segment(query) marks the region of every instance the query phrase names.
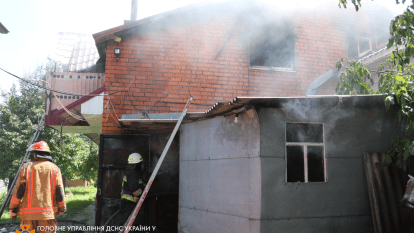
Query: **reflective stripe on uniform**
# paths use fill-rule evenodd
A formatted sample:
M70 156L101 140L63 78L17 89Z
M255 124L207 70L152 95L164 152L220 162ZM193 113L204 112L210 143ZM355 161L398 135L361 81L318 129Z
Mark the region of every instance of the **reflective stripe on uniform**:
M33 195L33 172L32 170L28 170L28 207L31 207L32 206L31 203Z
M16 201L12 199L11 198L11 203L15 204L19 204L21 203Z
M145 184L140 178L139 180L139 184L144 184L142 185L146 186L146 182Z
M20 211L19 209L19 214L23 214L34 213L39 213L54 212L58 212L58 210L56 209L47 209L43 210L28 210Z
M58 212L57 207L49 208L51 207L30 207L32 208L27 208L19 209L19 214L35 213L39 213L54 212Z
M53 206L53 200L54 194L56 183L57 173L56 171L52 171L51 176L50 184L51 190L51 202Z
M21 211L27 211L36 210L40 210L53 209L52 208L48 207L29 207L25 208L18 209ZM54 210L55 209L56 209L59 207L53 207Z
M137 202L138 201L138 197L134 197L130 195L124 194L123 194L121 198L124 199L134 202Z
M127 182L127 177L125 175L123 178L122 184L122 188L124 186L124 182Z
M18 199L12 196L11 198L11 202L15 204L19 204L21 200L22 199Z

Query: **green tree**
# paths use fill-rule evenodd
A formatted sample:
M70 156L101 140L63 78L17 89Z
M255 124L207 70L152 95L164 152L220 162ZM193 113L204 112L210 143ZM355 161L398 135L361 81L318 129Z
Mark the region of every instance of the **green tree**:
M381 94L385 95L384 101L387 110L392 105L398 104L397 121L400 122L405 118L408 123L406 128L406 132L414 129L414 111L413 107L414 99L414 66L410 61L414 54L414 1L408 6L404 13L395 17L390 23L389 31L390 35L389 42L387 46L388 49L394 48L385 64L379 65L377 72L371 72L358 61L349 62L349 66L345 70L340 76L337 88L338 94ZM410 155L414 155L414 143L413 138L409 138L405 136L399 136L394 141L392 146L389 150L386 155L385 165L395 162L397 166L405 169L407 164L407 160ZM361 6L361 0L351 0L350 2L354 5L357 12ZM346 0L339 0L339 7L347 7L348 1ZM337 66L338 70L344 66L344 59L337 62ZM374 79L378 79L378 89L373 89ZM405 3L405 0L400 1L396 0L396 4Z
M30 85L24 81L19 80L20 87L26 87L20 91L20 95L16 91L16 87L13 85L9 93L2 93L3 102L0 106L0 158L2 158L0 165L0 178L14 177L17 170L36 129L37 129L40 119L45 110L45 90L35 85ZM43 140L48 143L53 154L54 162L60 167L62 174L69 179L75 179L79 178L83 180L96 179L97 175L97 170L98 146L85 136L78 134L63 134L52 128L48 127L44 127L37 141ZM59 70L55 63L50 62L46 64L38 66L35 70L24 75L23 79L30 80L45 80L46 72L55 71ZM44 85L41 81L38 85Z

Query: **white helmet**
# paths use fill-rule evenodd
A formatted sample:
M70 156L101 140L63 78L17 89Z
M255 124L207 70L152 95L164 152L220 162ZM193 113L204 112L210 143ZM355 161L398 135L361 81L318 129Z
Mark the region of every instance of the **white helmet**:
M128 164L137 164L141 162L142 160L143 162L143 160L142 156L138 153L133 153L129 155L128 160Z

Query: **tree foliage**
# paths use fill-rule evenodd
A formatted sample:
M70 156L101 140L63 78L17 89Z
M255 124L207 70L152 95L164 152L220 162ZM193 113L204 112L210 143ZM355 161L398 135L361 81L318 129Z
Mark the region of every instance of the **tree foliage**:
M390 23L389 31L390 35L389 42L386 49L393 49L385 64L380 65L376 71L370 71L358 61L349 62L349 67L345 68L345 72L341 73L337 89L338 94L381 94L385 95L384 100L387 111L391 105L398 105L397 120L399 123L403 119L407 119L408 124L406 130L414 130L414 111L413 107L414 99L414 66L410 61L414 54L414 1L408 6L404 13L395 17ZM386 154L385 166L394 162L400 167L405 169L407 164L407 160L410 155L414 155L414 140L410 138L399 136L393 141L393 145ZM357 11L361 5L361 0L351 0ZM343 59L337 62L337 67L339 71L344 65ZM339 6L346 6L348 2L347 0L339 0ZM378 80L378 88L374 90L374 80ZM398 5L400 0L395 0ZM401 1L405 4L405 0Z
M0 178L13 178L26 151L42 116L45 110L45 93L43 89L33 85L26 87L18 93L14 84L8 94L3 92L2 97L4 102L0 104L0 157L2 161L0 164ZM44 140L49 144L54 161L59 167L63 175L69 179L75 179L79 178L83 180L96 179L98 151L98 146L85 136L78 134L63 134L52 128L44 126L37 141ZM33 71L24 75L24 79L35 80L45 80L46 72L55 71L59 71L58 67L53 63L50 62L39 66ZM27 82L19 81L21 87L27 86Z

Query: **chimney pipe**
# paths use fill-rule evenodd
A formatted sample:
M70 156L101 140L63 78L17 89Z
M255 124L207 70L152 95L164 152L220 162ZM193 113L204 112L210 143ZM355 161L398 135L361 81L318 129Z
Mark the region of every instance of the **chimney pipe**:
M138 0L132 0L131 9L131 19L129 20L133 21L137 20L137 12L138 4Z

